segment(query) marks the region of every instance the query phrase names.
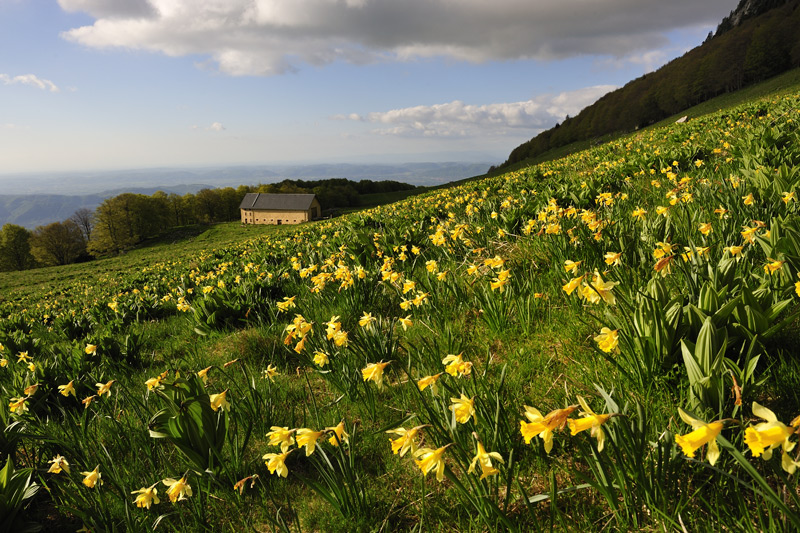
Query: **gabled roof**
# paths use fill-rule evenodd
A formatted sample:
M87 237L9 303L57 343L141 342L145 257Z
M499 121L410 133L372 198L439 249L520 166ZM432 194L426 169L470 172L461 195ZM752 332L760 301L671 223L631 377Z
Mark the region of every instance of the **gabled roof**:
M314 194L279 194L257 193L247 193L242 201L239 209L275 210L288 210L292 211L299 210L305 211L310 209L315 196Z

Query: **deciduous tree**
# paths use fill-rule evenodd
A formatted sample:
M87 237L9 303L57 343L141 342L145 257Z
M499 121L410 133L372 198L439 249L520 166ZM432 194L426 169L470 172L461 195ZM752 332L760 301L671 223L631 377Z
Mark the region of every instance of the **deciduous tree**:
M32 268L35 264L34 259L30 252L30 233L26 228L10 223L4 225L0 230L0 270L11 271Z

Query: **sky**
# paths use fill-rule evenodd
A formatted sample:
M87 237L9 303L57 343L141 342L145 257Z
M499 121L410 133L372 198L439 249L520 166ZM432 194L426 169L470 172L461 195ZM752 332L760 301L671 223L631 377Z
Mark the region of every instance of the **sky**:
M738 0L47 0L0 0L0 193L3 174L166 167L192 167L278 163L456 161L503 162L513 148L621 86L697 46L736 5Z

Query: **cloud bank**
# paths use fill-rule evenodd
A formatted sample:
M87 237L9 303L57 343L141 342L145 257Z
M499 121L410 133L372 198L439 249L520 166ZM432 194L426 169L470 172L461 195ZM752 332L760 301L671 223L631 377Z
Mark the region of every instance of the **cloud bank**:
M59 92L59 88L51 81L46 79L42 79L32 74L18 75L13 77L3 73L0 73L0 82L6 85L20 84L32 86L43 90L47 90L51 92Z
M615 86L601 85L553 95L542 95L528 101L479 105L471 105L458 101L428 106L417 106L372 113L362 116L357 114L339 115L331 118L342 120L353 120L373 123L382 126L373 131L378 134L411 137L465 137L495 135L505 135L516 130L541 131L564 119L566 115L574 115L606 93L616 88Z
M201 55L209 59L205 62L229 75L270 75L296 70L302 65L322 65L339 60L358 64L381 61L399 61L435 57L474 62L520 59L552 60L582 55L621 57L657 49L667 43L666 33L677 28L717 23L737 3L733 0L572 0L564 2L545 0L318 0L58 0L62 8L69 12L82 11L95 18L94 24L63 32L64 38L92 48L123 48L159 52L171 56Z

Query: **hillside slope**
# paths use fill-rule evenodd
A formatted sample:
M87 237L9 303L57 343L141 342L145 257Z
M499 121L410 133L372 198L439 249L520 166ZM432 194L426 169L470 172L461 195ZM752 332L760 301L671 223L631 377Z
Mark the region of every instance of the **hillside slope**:
M761 12L777 2L743 0L736 12L726 19L714 37L654 72L643 76L604 96L574 117L570 118L514 149L499 169L505 168L553 149L578 141L592 139L615 133L631 131L653 123L720 94L737 90L800 65L800 0L781 2L774 8ZM760 9L754 3L765 4Z
M0 274L0 457L19 497L6 499L20 522L47 520L51 530L152 531L153 524L174 531L599 531L702 531L800 531L797 434L800 409L800 92L750 102L682 124L652 128L555 161L301 227L262 228L223 224L178 245L158 245L87 265Z

